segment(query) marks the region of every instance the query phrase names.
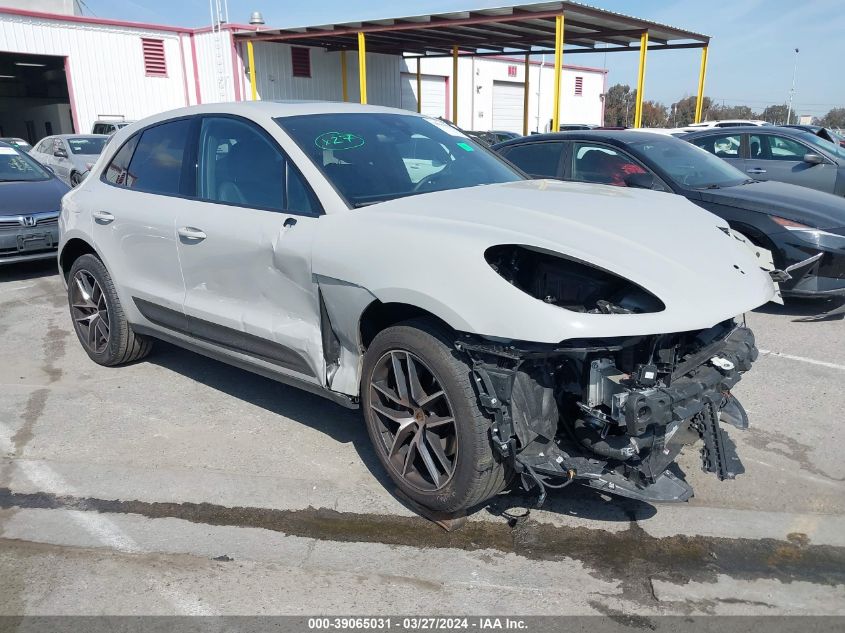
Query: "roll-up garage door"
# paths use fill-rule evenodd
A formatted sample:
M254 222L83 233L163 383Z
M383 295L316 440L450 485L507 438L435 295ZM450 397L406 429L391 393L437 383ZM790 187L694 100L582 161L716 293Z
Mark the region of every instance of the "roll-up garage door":
M434 75L421 75L422 95L422 113L429 116L446 118L447 93L446 88L447 84L446 77ZM417 90L416 75L412 73L401 73L401 108L416 112L417 106Z
M523 109L524 89L522 83L513 82L493 81L493 103L492 130L503 130L521 133L523 126Z

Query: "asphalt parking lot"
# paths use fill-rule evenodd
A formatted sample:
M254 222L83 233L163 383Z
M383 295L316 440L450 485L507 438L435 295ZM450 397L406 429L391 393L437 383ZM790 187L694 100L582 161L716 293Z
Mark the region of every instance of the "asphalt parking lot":
M49 263L0 270L0 614L491 614L766 614L845 614L845 389L845 321L800 322L795 319L825 308L812 302L766 307L747 316L763 353L735 391L752 417L750 431L729 430L748 471L736 481L721 483L699 471L697 451L689 451L679 461L697 495L687 504L656 507L607 498L572 486L511 528L506 518L534 499L513 492L472 513L465 528L450 534L416 516L391 494L358 415L316 397L161 343L146 361L122 368L102 368L89 361L72 332L61 282Z

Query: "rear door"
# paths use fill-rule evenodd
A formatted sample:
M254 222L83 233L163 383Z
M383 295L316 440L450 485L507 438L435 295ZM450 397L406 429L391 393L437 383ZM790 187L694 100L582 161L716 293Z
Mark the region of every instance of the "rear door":
M752 177L759 180L774 180L812 188L833 193L837 175L837 166L825 157L823 164L814 165L804 161L804 156L809 153L819 154L818 150L793 138L769 133L749 134L749 157L746 163L746 172Z
M731 134L726 132L722 134L713 134L689 140L691 143L726 161L742 171L745 171L745 160L743 157L742 147L743 135L738 133Z
M136 134L124 143L111 160L96 188L82 188L76 195L92 196L84 205L92 209L94 241L112 275L117 281L123 302L135 307L148 319L162 326L181 318L185 289L181 274L176 243L175 217L184 200L185 188L192 185L190 163L183 164L192 133L193 118L182 118L154 125Z
M546 141L531 143L523 143L502 148L499 153L505 158L533 178L550 178L559 179L563 178L563 168L566 145L565 141Z
M303 178L273 138L264 129L242 118L223 116L205 116L198 132L196 199L183 201L176 219L179 258L186 288L184 309L190 334L319 385L325 383L325 364L323 360L318 289L311 272L311 247L321 212L319 203Z

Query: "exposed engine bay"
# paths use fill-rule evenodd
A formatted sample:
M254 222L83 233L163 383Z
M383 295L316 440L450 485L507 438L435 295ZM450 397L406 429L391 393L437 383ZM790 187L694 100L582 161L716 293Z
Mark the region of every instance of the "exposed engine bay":
M564 341L558 346L523 344L502 344L467 335L455 344L470 357L481 404L492 415L491 440L498 453L520 475L525 489L539 488L541 504L548 488L559 488L576 480L609 493L651 502L684 501L692 496L692 488L669 469L683 446L701 441L702 470L715 474L720 480L731 479L745 471L722 424L727 423L744 430L749 425L745 411L730 391L758 356L752 331L730 319L707 330L625 338Z

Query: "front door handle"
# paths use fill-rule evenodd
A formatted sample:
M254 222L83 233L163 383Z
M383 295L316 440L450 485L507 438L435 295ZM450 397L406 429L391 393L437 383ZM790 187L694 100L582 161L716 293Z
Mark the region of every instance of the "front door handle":
M196 243L206 239L207 235L202 230L192 227L182 227L177 230L178 235L185 240Z
M297 220L295 218L289 217L284 221L283 226L285 228L290 228L296 225L297 224Z
M105 224L111 223L116 218L112 213L104 211L95 211L91 213L93 218L100 223Z
M766 169L760 168L749 168L748 170L747 168L747 173L752 174L762 174L766 173Z

